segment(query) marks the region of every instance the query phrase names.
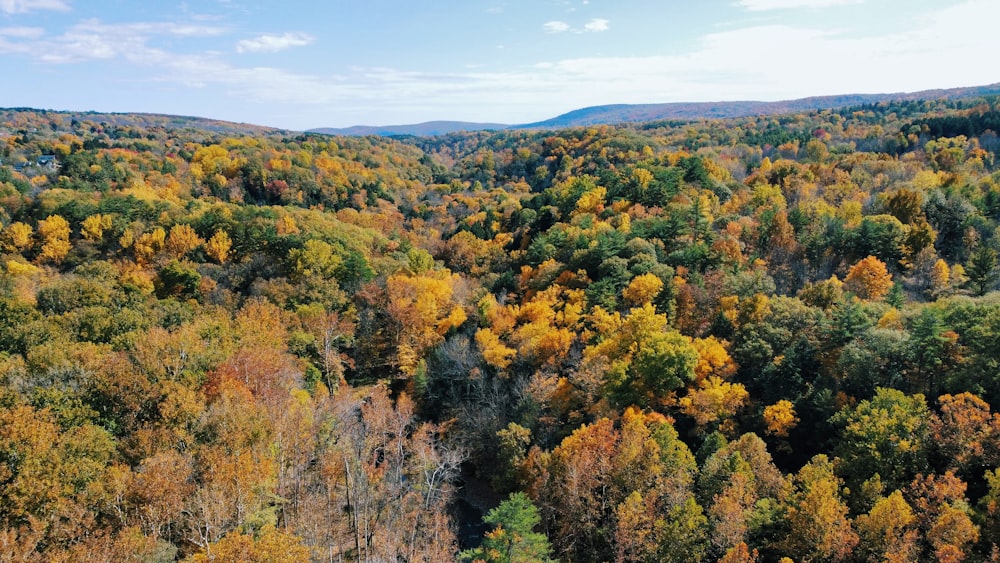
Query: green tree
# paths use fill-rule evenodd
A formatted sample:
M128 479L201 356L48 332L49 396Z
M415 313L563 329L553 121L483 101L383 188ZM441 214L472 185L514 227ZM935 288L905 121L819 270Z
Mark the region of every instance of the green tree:
M903 246L906 235L906 230L900 220L891 215L874 215L863 219L857 230L853 234L851 242L854 255L859 257L874 256L886 263L892 264L899 260L903 257Z
M484 517L483 521L493 526L493 530L486 534L480 547L462 552L459 556L465 561L482 561L488 563L529 563L538 562L543 563L551 561L550 554L551 549L546 535L533 531L541 520L537 508L523 492L515 492L497 507L493 509Z
M979 247L974 250L969 259L965 272L970 284L975 290L978 295L983 295L992 285L996 279L998 258L997 251L984 245Z
M174 295L190 298L196 296L202 276L192 267L172 259L160 272L155 284L158 296L164 298Z
M916 474L926 470L930 414L923 395L907 395L895 389L878 388L874 398L859 403L856 407L843 410L833 417L832 421L842 426L841 439L835 451L843 461L840 471L852 490L859 490L861 484L876 474L880 475L883 481L890 490L898 489L910 482Z
M674 330L653 334L635 356L633 367L635 377L631 383L643 403L655 404L655 398L661 397L694 379L694 369L698 361L698 355L688 338Z
M513 488L517 485L521 468L526 456L527 449L531 441L531 430L511 421L506 428L497 431L498 445L497 459L499 466L495 472L493 479L495 486L500 490Z
M925 307L913 321L910 330L911 336L910 340L912 359L916 368L915 378L924 388L928 396L936 396L936 377L944 364L947 354L946 348L951 341L945 334L945 327L940 314L933 308Z
M877 387L903 388L907 382L908 371L912 366L912 344L905 331L873 327L864 331L841 349L836 367L843 375L842 390L858 398L868 398L873 396Z
M666 316L658 313L653 305L647 304L631 309L628 316L623 318L619 313L608 314L600 306L593 309L591 320L596 328L595 343L584 350L585 362L605 366L607 388L610 396L620 405L662 406L661 400L671 392L694 380L699 357L690 337L669 328Z
M336 277L343 265L343 261L339 249L322 240L314 239L308 239L301 249L293 249L289 252L288 257L294 280L299 281L314 276L326 281Z
M982 532L984 543L996 549L1000 542L1000 470L996 471L987 470L984 476L989 490L978 502L978 510L982 523Z

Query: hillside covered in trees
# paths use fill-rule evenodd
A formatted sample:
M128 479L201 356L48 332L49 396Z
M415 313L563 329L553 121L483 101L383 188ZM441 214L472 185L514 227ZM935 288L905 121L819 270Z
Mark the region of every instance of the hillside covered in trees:
M986 561L1000 559L1000 391L1000 162L1000 98L883 103L791 115L566 129L462 133L426 138L333 137L166 118L3 110L0 134L0 559L14 561L780 561Z

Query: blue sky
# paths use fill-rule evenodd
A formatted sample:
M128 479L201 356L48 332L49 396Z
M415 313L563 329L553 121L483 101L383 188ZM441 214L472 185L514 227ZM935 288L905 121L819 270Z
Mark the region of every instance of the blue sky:
M910 91L1000 82L1000 66L995 65L995 25L1000 19L999 0L335 0L317 1L199 0L0 0L0 107L163 113L200 116L301 130L313 127L410 123L441 119L509 123L537 121L580 107L603 104L735 100L780 100L816 95Z

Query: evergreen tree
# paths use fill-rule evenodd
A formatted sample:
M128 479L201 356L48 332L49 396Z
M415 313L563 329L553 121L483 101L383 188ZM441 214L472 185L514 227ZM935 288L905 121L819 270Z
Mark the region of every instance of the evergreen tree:
M990 287L996 279L998 257L996 250L986 246L979 246L971 255L966 270L966 274L970 283L978 295L983 295Z
M508 499L492 510L484 518L484 522L493 526L493 530L485 534L482 545L478 548L462 552L460 556L463 560L490 563L550 563L550 547L548 539L544 534L532 531L541 522L538 510L524 492L515 492Z

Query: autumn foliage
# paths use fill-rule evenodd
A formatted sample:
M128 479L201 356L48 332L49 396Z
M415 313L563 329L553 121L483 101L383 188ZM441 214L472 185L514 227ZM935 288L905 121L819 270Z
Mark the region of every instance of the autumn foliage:
M989 561L1000 555L1000 365L998 99L896 102L806 113L715 121L465 133L432 138L328 137L184 118L0 110L0 555L3 561ZM55 155L57 169L37 165L40 155Z

